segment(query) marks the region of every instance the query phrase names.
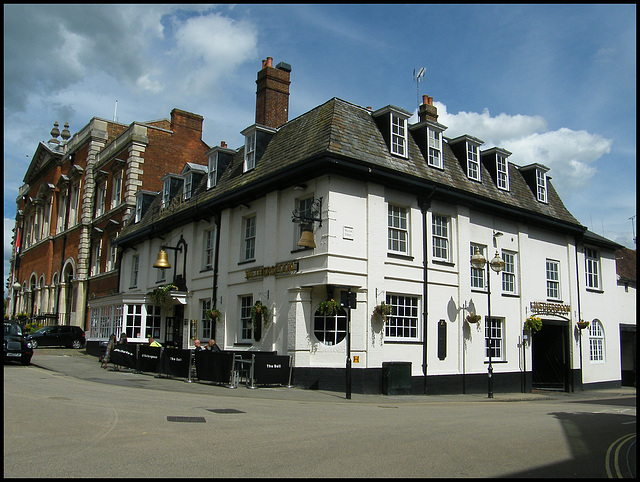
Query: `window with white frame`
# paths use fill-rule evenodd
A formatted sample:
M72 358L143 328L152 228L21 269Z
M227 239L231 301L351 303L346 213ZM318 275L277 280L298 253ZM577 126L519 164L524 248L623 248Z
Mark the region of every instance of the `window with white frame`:
M517 266L516 261L516 253L508 251L502 250L502 257L505 263L504 268L502 272L502 291L506 293L516 294L516 270Z
M252 216L250 217L244 218L243 235L243 261L251 260L255 259L256 231L256 216Z
M122 184L122 172L118 172L113 178L111 208L114 208L121 204Z
M192 195L193 175L192 173L187 173L184 179L184 183L183 198L186 200L190 199L191 195Z
M409 254L409 232L408 213L406 208L389 204L388 207L388 250L394 252L404 254Z
M137 223L141 221L142 215L143 202L143 198L140 194L140 196L137 196L136 201L135 214L135 218L134 222Z
M249 171L255 168L255 159L256 137L256 131L246 135L245 140L245 150L244 159L243 172Z
M600 261L598 251L594 249L590 248L585 248L585 260L586 280L586 284L587 288L596 289L600 289L599 274L599 265Z
M200 325L202 329L201 337L204 339L208 339L212 338L212 319L207 316L207 312L211 309L211 299L204 299L200 301Z
M504 360L504 320L500 318L492 318L489 320L485 318L485 359L488 360L491 352L491 360Z
M165 208L168 206L170 200L170 196L171 178L166 178L163 185L162 200L162 207Z
M208 189L216 186L217 184L218 157L218 152L214 152L208 159L208 172L207 187Z
M554 260L546 259L546 274L547 294L547 298L554 299L560 299L559 267L559 262Z
M433 253L433 258L442 261L448 261L450 252L449 247L449 232L450 218L448 217L434 214L432 217L432 231Z
M253 304L253 296L249 295L250 296L242 296L240 302L241 300L240 313L240 342L251 342L252 340L253 329L251 313L251 308Z
M401 117L391 112L391 153L401 156L406 157L407 153L407 120L403 117Z
M604 331L601 322L598 320L593 320L589 326L590 362L605 362L604 345Z
M132 257L131 274L131 278L130 287L136 287L137 285L138 278L139 262L139 255L133 255Z
M428 159L427 161L430 166L442 169L443 168L442 149L442 136L440 131L431 127L428 127Z
M94 243L92 255L92 262L93 260L91 271L92 276L96 275L100 273L100 266L102 246L102 239L95 239Z
M486 276L485 267L487 266L486 263L484 268L478 268L471 266L471 288L474 289L485 290L485 282ZM470 256L476 255L476 249L486 260L486 246L481 245L472 243L470 245Z
M73 186L71 193L71 197L69 215L69 227L73 227L77 224L78 212L79 194L80 188L79 183Z
M152 337L156 339L160 339L161 333L161 306L157 305L146 305L147 312L146 315L145 338Z
M42 208L41 206L37 206L35 210L34 222L33 227L33 232L34 242L36 242L41 239L41 224L42 212Z
M508 161L506 157L497 153L496 158L497 186L498 188L509 191Z
M215 229L213 229L204 231L203 236L203 269L207 270L212 269L213 265L214 255Z
M49 197L45 202L45 208L43 220L42 231L42 237L45 238L49 236L50 232L51 213L52 209L53 198Z
M468 141L466 142L467 148L467 174L469 178L477 181L481 181L480 172L480 166L479 155L478 151L480 147L474 143Z
M392 340L415 341L419 340L419 298L414 296L391 294L386 294L386 304L391 307L391 314L387 316L387 321L385 324L385 340Z
M66 191L60 193L58 201L58 208L57 227L56 232L58 233L62 232L65 228L65 221L67 201L67 196Z
M340 343L346 337L346 327L347 321L345 308L339 308L336 314L332 315L325 314L322 310L318 309L314 315L314 335L319 342L331 346Z
M105 213L105 208L106 184L106 182L101 183L97 190L96 195L96 200L95 213L96 217L98 217Z
M115 237L109 238L109 258L107 264L106 271L111 271L116 269L117 251L117 247L115 244Z
M125 319L125 333L128 339L140 338L141 334L142 324L142 304L128 304L127 307L127 311Z
M547 201L547 177L545 172L537 168L536 172L536 176L537 196L538 201L546 203Z

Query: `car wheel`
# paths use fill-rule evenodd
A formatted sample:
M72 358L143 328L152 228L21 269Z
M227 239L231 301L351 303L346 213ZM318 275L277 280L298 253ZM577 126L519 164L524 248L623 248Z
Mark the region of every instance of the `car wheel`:
M30 359L22 360L21 362L23 366L27 366L31 364L30 363L31 359L29 358Z
M82 344L80 340L73 340L72 344L72 348L76 349L81 348Z
M38 347L38 341L34 339L32 339L31 342L32 348L34 348L34 349Z

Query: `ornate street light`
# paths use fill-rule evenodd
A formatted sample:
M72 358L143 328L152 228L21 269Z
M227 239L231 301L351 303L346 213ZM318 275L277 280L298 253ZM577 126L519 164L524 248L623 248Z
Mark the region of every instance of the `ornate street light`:
M488 398L493 398L493 373L492 362L493 342L491 334L492 327L491 316L491 302L490 279L490 271L487 269L487 288L488 310L487 321L488 333L488 351L489 355L488 376ZM470 261L472 266L477 269L483 269L487 261L476 247L473 257L472 255ZM497 273L502 272L506 264L500 256L497 250L495 256L489 263L490 268ZM495 237L500 235L503 233L494 233L494 245L495 243Z

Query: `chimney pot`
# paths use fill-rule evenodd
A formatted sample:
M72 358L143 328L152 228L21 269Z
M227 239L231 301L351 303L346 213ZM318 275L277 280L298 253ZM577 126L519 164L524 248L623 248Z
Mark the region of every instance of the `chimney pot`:
M426 95L421 96L423 97L423 102L421 103L425 104L428 104L428 101L429 97L430 96Z
M227 146L226 142L225 141L221 141L221 147L226 148Z
M266 66L268 67L272 67L272 61L273 61L272 57L267 57L266 62Z

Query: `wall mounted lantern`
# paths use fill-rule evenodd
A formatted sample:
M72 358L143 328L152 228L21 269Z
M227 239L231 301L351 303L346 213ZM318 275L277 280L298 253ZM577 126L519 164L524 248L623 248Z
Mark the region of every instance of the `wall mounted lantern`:
M186 282L186 266L187 244L182 235L181 235L175 247L165 245L161 245L161 247L156 260L152 267L162 269L171 268L166 251L167 249L175 251L174 262L174 272L173 283L177 286L180 291L187 291ZM183 272L181 277L176 276L177 257L178 253L183 253Z
M322 225L322 221L321 217L322 209L322 197L314 199L310 207L302 211L298 210L294 210L292 213L292 222L301 224L301 229L302 231L298 246L314 248L316 247L313 234L314 224L317 221L320 228Z

